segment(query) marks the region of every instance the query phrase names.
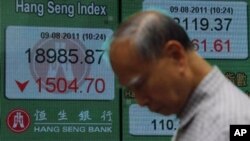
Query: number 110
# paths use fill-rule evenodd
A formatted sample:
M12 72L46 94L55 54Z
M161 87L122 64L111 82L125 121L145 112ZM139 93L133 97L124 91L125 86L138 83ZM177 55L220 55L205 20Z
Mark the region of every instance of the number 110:
M174 128L174 121L169 119L170 120L165 120L163 119L159 121L158 122L155 118L154 120L152 120L151 124L153 124L153 129L156 130L157 130L160 125L160 129L163 130L167 129L168 130L173 130Z

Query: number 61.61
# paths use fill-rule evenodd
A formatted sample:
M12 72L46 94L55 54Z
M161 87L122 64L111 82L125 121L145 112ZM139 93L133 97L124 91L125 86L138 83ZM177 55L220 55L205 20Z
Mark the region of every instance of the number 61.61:
M209 52L207 51L223 52L221 51L228 52L228 54L231 50L231 43L229 39L228 39L224 41L221 39L214 39L216 40L212 41L212 45L208 47L208 43L207 39L203 39L201 40L197 39L193 39L192 42L193 45L195 50L198 51ZM208 50L209 49L211 50Z

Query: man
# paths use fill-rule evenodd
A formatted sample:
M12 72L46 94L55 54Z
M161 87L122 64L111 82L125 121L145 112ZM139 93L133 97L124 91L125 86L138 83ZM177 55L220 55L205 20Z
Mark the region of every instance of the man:
M176 113L180 120L180 126L173 140L178 141L229 141L229 129L231 124L250 124L250 101L246 94L243 93L228 80L216 66L212 66L208 63L196 53L188 36L184 30L170 18L160 12L152 11L146 11L135 14L125 21L117 30L113 37L110 50L110 59L112 67L118 78L121 84L127 87L134 92L136 101L142 106L147 106L151 111L167 115Z

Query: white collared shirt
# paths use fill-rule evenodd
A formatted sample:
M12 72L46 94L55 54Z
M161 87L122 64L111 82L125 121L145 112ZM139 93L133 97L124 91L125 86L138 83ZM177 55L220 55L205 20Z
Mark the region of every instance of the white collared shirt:
M195 90L188 101L184 109L180 115L180 125L178 131L171 141L229 141L229 130L231 124L250 124L250 98L235 86L225 77L217 67L214 67L212 71L205 77Z

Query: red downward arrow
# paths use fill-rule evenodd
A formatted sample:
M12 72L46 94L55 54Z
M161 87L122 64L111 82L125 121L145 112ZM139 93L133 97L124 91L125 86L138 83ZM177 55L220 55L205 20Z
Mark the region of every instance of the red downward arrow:
M22 83L16 80L15 80L17 85L19 88L21 92L23 92L29 82L29 80L26 81Z

